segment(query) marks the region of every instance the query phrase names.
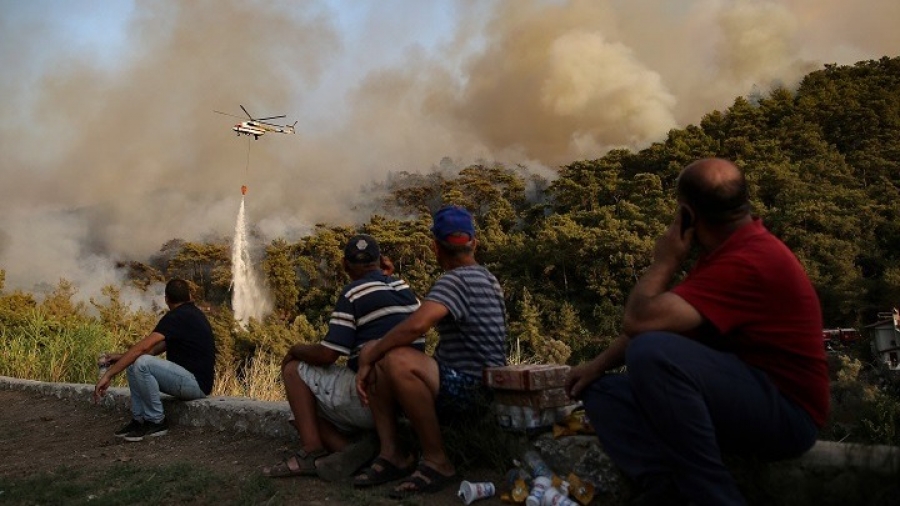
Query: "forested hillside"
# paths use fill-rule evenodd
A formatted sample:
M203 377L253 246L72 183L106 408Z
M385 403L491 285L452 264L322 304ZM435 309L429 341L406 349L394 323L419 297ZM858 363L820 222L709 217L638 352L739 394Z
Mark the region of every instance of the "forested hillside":
M224 361L238 361L262 349L280 353L293 341L319 339L339 287L347 281L340 267L342 242L360 229L377 237L398 271L420 294L425 292L439 272L430 249L430 213L443 204L460 204L476 216L480 242L478 259L492 269L505 288L510 326L510 352L514 360L578 362L592 355L618 333L625 296L650 259L653 241L675 215L674 181L682 166L700 157L717 156L733 159L748 174L755 213L794 250L809 272L822 301L826 326L850 326L871 321L877 313L900 303L900 58L884 58L848 66L828 66L805 77L797 90L779 89L767 95L737 98L727 110L710 112L696 125L670 131L666 139L638 152L615 150L598 159L574 161L546 179L523 168L488 163L472 165L456 172L435 168L418 173L397 172L365 193L380 196L370 220L357 228L318 225L314 233L298 241L272 240L259 258L275 302L274 314L244 330L234 324L230 308L230 240L202 243L172 239L150 260L122 264L137 287L178 275L197 285L199 298L211 306ZM29 294L5 291L2 295L0 318L14 326L17 311L39 305ZM95 303L113 323L119 310L113 289L111 303ZM72 288L60 287L57 296Z

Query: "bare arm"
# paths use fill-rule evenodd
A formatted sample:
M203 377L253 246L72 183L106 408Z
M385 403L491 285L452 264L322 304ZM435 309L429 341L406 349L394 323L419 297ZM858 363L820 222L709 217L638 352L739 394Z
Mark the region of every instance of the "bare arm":
M282 366L293 360L299 361L316 366L323 366L332 364L339 358L340 353L321 344L297 344L291 347L282 362Z
M658 330L676 332L681 332L695 328L702 323L703 317L696 309L679 296L667 290L668 286L679 267L684 261L689 251L694 230L690 228L682 238L680 228L681 217L680 212L666 231L656 242L653 261L630 293L625 308L623 324L623 331L630 336L649 331Z
M431 301L424 301L417 310L413 312L410 316L394 327L381 338L364 347L360 358L362 362L362 355L366 353L366 362L375 363L389 351L396 347L410 345L447 315L449 311L444 305Z
M166 342L163 338L163 340L154 345L153 348L147 353L154 356L158 356L166 351Z
M579 365L570 369L566 382L566 391L570 398L576 399L580 397L585 387L610 370L624 365L626 352L630 339L628 335L622 334L612 342L610 346L591 361Z
M406 319L394 327L383 337L364 346L360 352L358 361L359 365L356 380L357 390L364 405L368 404L367 389L373 365L389 351L396 347L410 345L449 313L448 309L441 304L431 301L424 301L417 310Z
M165 349L165 337L161 334L157 332L152 332L130 348L115 361L111 365L102 378L100 379L95 387L94 396L94 403L98 402L100 397L104 396L113 378L129 366L142 355L149 354L161 344L163 349Z

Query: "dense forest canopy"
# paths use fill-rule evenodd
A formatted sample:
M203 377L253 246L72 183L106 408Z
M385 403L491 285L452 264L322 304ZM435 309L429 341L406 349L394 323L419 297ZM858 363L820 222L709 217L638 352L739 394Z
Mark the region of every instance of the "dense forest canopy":
M214 309L218 337L228 360L244 358L263 348L277 353L296 340L319 340L339 288L348 280L341 269L341 245L351 234L362 231L376 236L400 275L419 293L425 293L440 271L430 250L430 213L445 203L466 206L476 218L480 243L477 257L498 276L505 290L510 324L510 350L515 360L580 361L592 355L618 333L625 296L650 259L652 244L675 215L674 181L683 166L700 157L718 156L734 160L748 175L755 214L794 251L809 272L821 299L826 326L851 326L871 322L876 314L900 303L900 58L884 58L848 66L829 65L804 77L797 90L778 89L766 95L737 98L727 110L710 112L696 125L670 131L666 139L638 152L615 150L598 159L575 161L558 169L556 178L543 178L523 168L488 163L471 165L456 173L436 169L426 173L396 172L367 193L385 196L368 222L356 228L319 224L311 235L296 241L273 239L260 254L260 263L274 300L274 312L246 330L234 325L229 306L231 275L229 239L208 242L168 241L151 260L125 263L131 282L140 287L171 277L183 277L195 283L198 297ZM27 293L1 293L7 309L37 304ZM94 305L109 312L116 305ZM0 315L11 323L9 311Z

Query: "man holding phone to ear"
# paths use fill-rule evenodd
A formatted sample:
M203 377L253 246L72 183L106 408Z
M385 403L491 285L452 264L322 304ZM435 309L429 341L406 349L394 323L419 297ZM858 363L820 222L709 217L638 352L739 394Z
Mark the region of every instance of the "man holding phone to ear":
M722 460L722 452L766 460L797 457L812 447L829 411L829 384L824 348L821 343L822 314L817 296L798 259L751 214L746 180L740 170L726 159L703 159L686 166L677 181L678 214L655 245L652 262L630 293L624 312L623 335L592 361L572 369L566 386L570 396L583 399L588 415L608 455L644 490L636 504L676 504L721 505L745 504L745 500ZM686 278L672 289L667 288L694 245L701 255ZM626 364L626 374L605 374L610 370Z

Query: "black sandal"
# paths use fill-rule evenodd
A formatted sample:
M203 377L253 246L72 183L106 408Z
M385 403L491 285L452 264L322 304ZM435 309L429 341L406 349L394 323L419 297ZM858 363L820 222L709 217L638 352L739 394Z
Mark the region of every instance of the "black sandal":
M457 480L457 475L455 472L451 475L445 475L421 461L415 469L413 473L403 480L388 494L391 499L402 499L421 494L430 494L438 492L444 488L452 481ZM408 488L403 488L405 484Z
M357 488L366 488L380 485L406 477L413 469L413 465L402 468L395 465L386 459L379 456L366 468L360 473L353 477L353 486Z

